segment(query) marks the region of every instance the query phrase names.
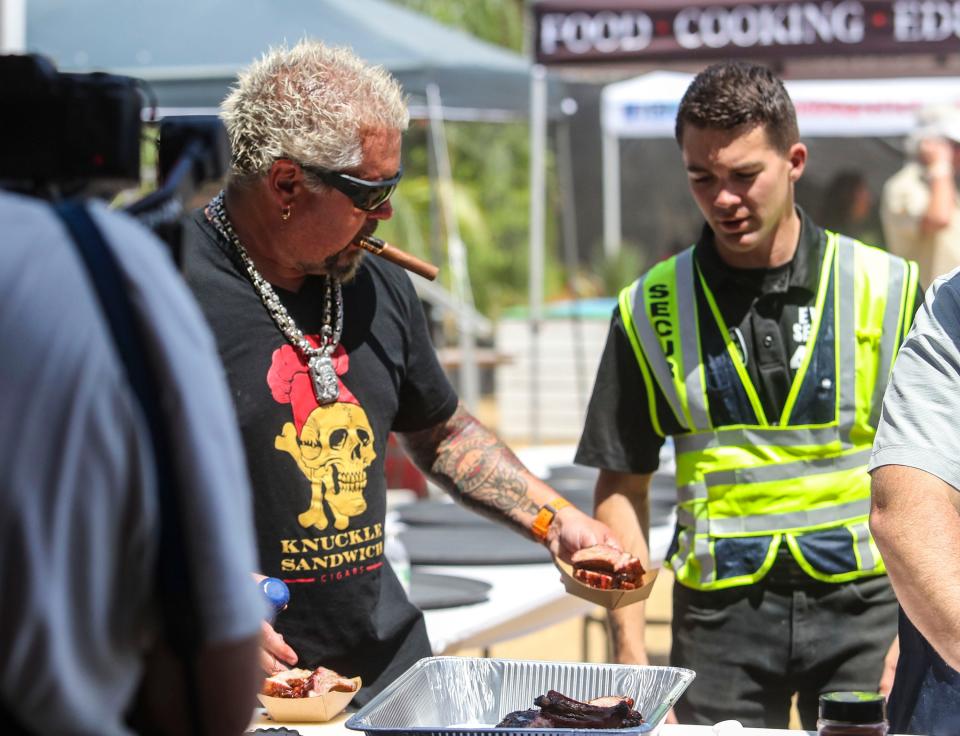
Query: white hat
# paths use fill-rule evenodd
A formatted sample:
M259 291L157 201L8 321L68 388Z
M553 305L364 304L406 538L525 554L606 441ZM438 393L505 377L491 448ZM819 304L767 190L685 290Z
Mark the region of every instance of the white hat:
M916 137L925 138L933 137L946 138L960 145L960 106L941 104L925 108L918 113L917 118L918 128Z

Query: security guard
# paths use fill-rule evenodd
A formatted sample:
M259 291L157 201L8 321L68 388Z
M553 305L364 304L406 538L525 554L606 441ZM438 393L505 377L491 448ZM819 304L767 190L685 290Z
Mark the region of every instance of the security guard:
M869 479L866 470L887 378L917 302L917 266L817 226L794 203L794 185L804 171L808 150L799 140L795 110L780 80L763 66L727 62L708 68L695 78L681 102L675 127L691 191L707 223L695 246L657 265L622 293L596 382L576 460L601 469L596 491L597 512L640 557L646 557L649 481L666 437L672 437L676 451L677 527L666 561L675 573L671 664L695 669L698 676L676 708L680 722L708 724L734 717L747 726L786 727L794 693L804 727L815 728L818 695L825 690L877 690L896 634L896 602L868 527ZM617 661L646 663L642 608L638 605L611 613Z

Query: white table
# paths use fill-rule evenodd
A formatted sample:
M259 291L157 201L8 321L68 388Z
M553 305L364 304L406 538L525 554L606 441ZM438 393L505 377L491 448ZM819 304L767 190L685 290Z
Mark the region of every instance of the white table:
M486 582L492 586L485 603L424 612L432 650L435 655L453 654L461 649L474 647L485 649L495 644L542 629L570 618L586 616L597 608L594 604L567 594L561 582L559 573L552 563L522 565L468 566L415 566L420 571L472 578ZM672 520L670 524L652 529L650 543L652 566L660 566L672 535Z
M362 733L345 728L345 722L350 714L344 714L325 724L291 724L277 723L268 719L263 715L256 717L250 727L252 729L285 726L295 730L304 736L357 736ZM656 733L660 736L714 736L713 726L676 725L664 724ZM809 731L756 728L743 728L742 732L743 736L816 736L815 732Z
M464 648L487 648L493 645L575 617L585 616L595 610L596 606L566 593L560 581L559 573L551 563L530 565L468 566L416 566L419 571L468 577L484 581L493 585L486 603L424 612L433 654L453 654ZM574 445L557 446L548 445L515 449L519 458L537 477L546 477L551 467L572 462L576 449ZM676 514L672 514L651 529L649 542L651 567L660 567L673 535ZM661 470L672 473L674 465L672 446L668 442L661 451Z
M350 714L344 714L325 724L292 724L276 723L263 716L256 717L250 728L265 728L281 726L285 726L295 730L304 736L358 736L361 732L353 731L346 728L345 723ZM664 724L657 732L661 736L714 736L713 728L709 726L697 726ZM744 736L815 736L815 732L794 730L745 728L742 732Z
M471 566L417 566L418 571L461 576L485 581L492 585L486 602L472 605L424 612L430 642L435 655L452 654L461 649L474 647L482 648L539 630L570 618L583 616L595 609L595 604L567 594L561 582L558 570L550 563L526 565Z

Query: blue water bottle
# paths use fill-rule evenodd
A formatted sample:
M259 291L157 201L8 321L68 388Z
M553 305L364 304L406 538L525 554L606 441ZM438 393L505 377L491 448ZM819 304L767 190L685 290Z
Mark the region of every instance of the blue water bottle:
M258 583L259 587L266 599L270 605L270 609L269 620L272 622L278 613L286 608L290 599L290 594L288 586L280 579L273 577L266 577Z

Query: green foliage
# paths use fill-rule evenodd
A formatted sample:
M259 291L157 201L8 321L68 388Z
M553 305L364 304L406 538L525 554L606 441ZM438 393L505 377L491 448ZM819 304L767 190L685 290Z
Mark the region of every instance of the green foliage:
M607 257L602 254L596 258L592 271L597 295L615 296L649 267L644 251L638 245L625 242L621 244L621 250L613 256Z
M391 0L396 4L426 15L441 23L462 29L483 40L520 52L524 47L524 0Z
M446 122L445 126L455 190L454 201L462 239L467 248L468 266L476 305L482 313L495 317L506 307L527 302L529 284L529 126L525 121L514 123L484 123ZM431 231L437 227L431 220L427 136L429 132L424 122L414 122L404 141L405 180L394 196L395 217L381 227L382 233L402 247L429 259L446 258L446 251L431 248ZM520 51L524 44L524 0L393 0L393 2L469 33L485 41ZM563 287L563 275L557 255L556 224L548 219L546 237L545 294L555 296ZM553 202L548 202L547 212L557 212ZM441 279L450 277L442 268ZM552 181L552 171L548 171L548 181Z
M503 308L527 301L528 280L529 200L529 133L527 123L446 123L446 131L454 179L454 203L461 237L467 248L468 266L476 304L481 313L496 316ZM445 250L438 253L431 247L431 198L427 161L426 126L422 123L412 126L405 142L405 180L392 199L395 211L394 218L381 226L380 231L399 246L427 258L446 258ZM562 278L555 259L548 259L546 291L550 294L560 287ZM441 278L448 286L449 269L442 269ZM552 231L548 231L548 242L554 242Z

